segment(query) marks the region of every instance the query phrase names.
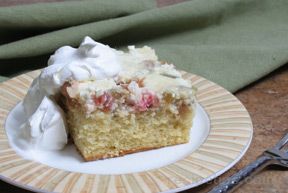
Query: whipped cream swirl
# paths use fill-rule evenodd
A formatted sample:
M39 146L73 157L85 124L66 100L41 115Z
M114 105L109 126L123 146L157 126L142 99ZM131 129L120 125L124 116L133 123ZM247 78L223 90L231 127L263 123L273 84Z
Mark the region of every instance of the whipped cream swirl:
M120 72L121 66L115 50L106 45L101 44L96 42L89 37L85 37L83 41L78 49L67 46L62 47L57 50L54 55L51 56L48 62L48 67L44 69L40 76L40 83L42 87L46 90L47 94L54 94L58 92L59 87L63 85L64 82L70 79L77 80L103 79L115 76Z
M109 46L98 43L89 37L85 37L79 48L75 48L68 46L61 47L51 56L48 62L48 66L42 72L33 82L23 102L24 109L26 116L26 123L23 124L23 131L27 141L35 148L38 148L52 150L62 149L67 142L67 130L64 116L60 107L55 103L53 99L59 92L61 86L68 80L86 80L111 78L117 75L121 70L121 66L118 58L117 51L109 47Z
M64 117L62 109L53 101L49 98L45 96L41 102L41 103L37 109L33 114L23 126L22 131L23 137L31 144L36 148L54 150L62 149L67 143L67 139L66 124L63 118Z

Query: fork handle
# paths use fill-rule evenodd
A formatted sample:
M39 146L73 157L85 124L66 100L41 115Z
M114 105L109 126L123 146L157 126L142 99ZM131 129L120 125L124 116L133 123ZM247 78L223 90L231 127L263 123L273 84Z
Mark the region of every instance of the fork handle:
M255 175L256 173L260 171L267 166L271 164L271 157L264 155L262 157L261 155L258 159L239 171L239 172L233 175L221 183L210 191L207 193L226 193L234 191L236 188L240 186L243 182L247 182L247 179L249 179Z

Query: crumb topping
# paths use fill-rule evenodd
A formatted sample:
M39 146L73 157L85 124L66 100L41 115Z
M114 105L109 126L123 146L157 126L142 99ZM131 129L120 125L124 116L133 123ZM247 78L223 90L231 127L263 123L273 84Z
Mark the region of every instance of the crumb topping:
M79 81L71 80L65 87L66 90L64 95L72 100L80 106L84 107L84 110L88 115L98 109L102 110L104 112L116 112L120 110L130 112L141 112L151 110L157 110L158 107L162 105L170 105L171 112L175 110L175 105L180 105L179 101L188 105L192 105L194 102L194 93L190 82L183 79L181 73L175 69L174 65L166 63L160 62L152 49L148 47L139 48L129 47L129 53L119 52L123 69L115 77L97 80L93 80Z

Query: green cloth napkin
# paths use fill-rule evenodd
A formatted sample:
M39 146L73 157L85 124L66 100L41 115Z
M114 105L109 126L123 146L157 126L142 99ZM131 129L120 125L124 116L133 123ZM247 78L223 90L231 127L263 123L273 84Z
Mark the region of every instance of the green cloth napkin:
M0 76L0 82L2 82L8 79L7 77Z
M110 0L102 1L93 1L67 2L18 6L7 8L0 8L0 59L0 75L12 75L23 70L42 67L46 65L46 61L51 53L61 46L66 45L78 46L84 36L90 36L96 40L117 48L124 48L128 45L134 45L141 46L146 45L154 47L160 59L174 63L180 69L200 75L217 83L233 92L256 80L284 64L288 61L288 0L193 0L161 8L157 8L154 0L128 0L114 1Z

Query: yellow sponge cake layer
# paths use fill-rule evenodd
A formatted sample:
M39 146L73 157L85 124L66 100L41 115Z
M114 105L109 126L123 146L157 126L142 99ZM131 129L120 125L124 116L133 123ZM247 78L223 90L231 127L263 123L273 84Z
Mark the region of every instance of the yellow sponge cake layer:
M88 118L85 112L79 112L79 108L70 108L68 115L68 124L73 140L79 151L86 161L115 157L131 153L173 145L185 143L189 142L189 132L192 125L193 111L192 106L185 106L176 107L176 111L169 109L169 106L164 106L156 110L137 113L120 114L120 112L116 113L110 113L99 111L100 110L91 113Z

